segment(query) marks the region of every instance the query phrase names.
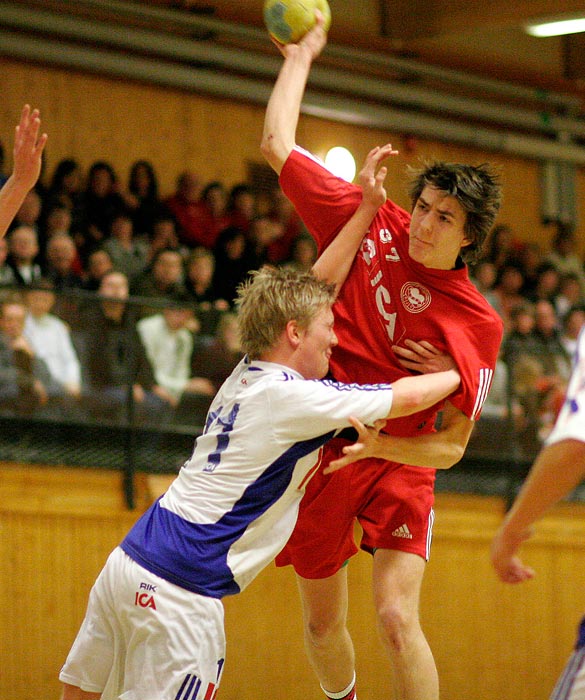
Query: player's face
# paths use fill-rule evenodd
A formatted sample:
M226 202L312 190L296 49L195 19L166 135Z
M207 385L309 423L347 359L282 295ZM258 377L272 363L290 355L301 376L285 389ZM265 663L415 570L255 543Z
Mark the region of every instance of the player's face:
M299 347L299 370L305 379L321 379L326 375L329 369L329 364L333 348L337 345L338 340L333 329L334 317L331 308L327 307L321 310L306 329L302 331L302 338Z
M451 195L446 195L443 191L427 186L423 190L413 209L410 227L409 254L415 261L429 268L449 270L454 268L456 260L462 248L471 242L466 236L464 228L466 221L466 213L457 200Z

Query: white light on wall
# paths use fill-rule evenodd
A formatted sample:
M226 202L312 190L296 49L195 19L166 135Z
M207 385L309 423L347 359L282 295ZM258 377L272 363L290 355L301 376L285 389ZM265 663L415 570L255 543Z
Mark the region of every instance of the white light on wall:
M585 32L585 14L571 16L543 18L539 20L534 20L525 26L525 31L531 35L539 38L557 36L576 33Z
M333 147L327 152L325 159L325 164L329 171L347 181L352 182L355 176L356 168L355 159L349 150L343 147Z

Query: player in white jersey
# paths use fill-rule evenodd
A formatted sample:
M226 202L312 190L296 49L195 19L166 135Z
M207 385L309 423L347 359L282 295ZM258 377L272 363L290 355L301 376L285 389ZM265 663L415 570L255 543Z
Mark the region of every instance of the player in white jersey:
M551 433L547 439L516 499L492 543L492 562L500 578L507 583L517 583L531 579L535 572L516 555L521 543L530 537L532 524L542 517L548 509L572 491L585 477L585 329L581 330L579 338L574 367L564 403ZM585 700L585 616L581 623L576 647L554 689L551 700Z
M29 191L33 188L36 183L40 173L43 150L47 140L47 134L39 135L40 125L40 115L37 109L31 111L29 105L25 105L22 111L20 121L15 130L15 135L13 153L13 172L0 190L0 238L6 234L9 226Z
M455 370L399 379L396 383L363 386L337 383L323 379L328 372L331 353L337 342L333 326L335 286L294 270L264 268L239 290L239 321L242 346L247 354L221 388L211 405L203 435L197 440L194 451L167 492L139 520L109 559L92 589L84 622L59 677L64 683L63 700L211 700L215 697L225 657L222 597L241 591L284 545L294 527L305 485L319 465L321 447L355 415L366 424L414 413L442 400L459 386L460 376ZM378 205L365 197L349 225L367 226ZM373 190L381 188L383 178L375 178Z

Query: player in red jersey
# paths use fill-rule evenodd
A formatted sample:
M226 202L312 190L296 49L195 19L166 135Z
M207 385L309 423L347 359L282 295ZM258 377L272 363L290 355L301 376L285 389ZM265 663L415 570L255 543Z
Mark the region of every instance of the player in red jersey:
M440 696L434 658L419 623L419 595L430 544L435 468L449 468L461 458L488 391L502 336L502 321L470 282L464 261L477 257L499 209L500 188L489 168L437 163L421 171L412 183L412 214L388 201L377 211L334 308L339 342L330 365L336 379L346 382L391 381L412 371L428 370L444 353L453 356L462 377L460 388L443 407L441 429L435 432L436 407L410 418L395 421L366 453L384 458L355 463L331 474L317 473L303 498L298 525L278 563L295 566L303 605L307 654L326 694L332 698L355 699L354 649L346 626L347 578L344 562L357 551L352 535L356 518L363 529L361 548L372 553L374 596L382 639L393 665L397 700L435 700ZM354 212L361 198L361 189L330 174L316 158L296 146L295 138L300 106L311 66L327 42L321 19L299 43L279 47L285 58L267 108L262 145L264 155L280 177L281 184L323 252ZM356 455L342 456L343 440L334 440L327 446L328 460L352 461ZM324 274L332 281L336 280L335 263ZM392 151L386 146L379 153L380 159Z

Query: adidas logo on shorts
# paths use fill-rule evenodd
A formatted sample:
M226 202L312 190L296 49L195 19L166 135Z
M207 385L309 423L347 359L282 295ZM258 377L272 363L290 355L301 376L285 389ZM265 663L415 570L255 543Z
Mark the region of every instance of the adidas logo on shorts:
M413 537L407 525L403 524L392 532L393 536L401 538L412 539Z

